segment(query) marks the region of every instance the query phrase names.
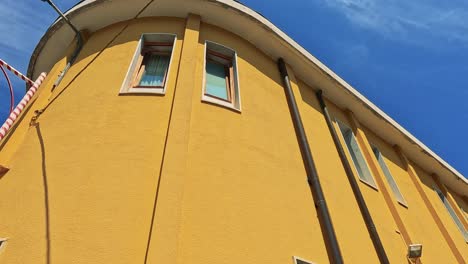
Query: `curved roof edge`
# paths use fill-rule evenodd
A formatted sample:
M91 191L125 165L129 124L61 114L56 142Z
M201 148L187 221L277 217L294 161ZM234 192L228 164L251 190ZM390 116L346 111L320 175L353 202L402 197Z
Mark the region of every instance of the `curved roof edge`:
M312 87L320 87L323 91L325 96L329 98L340 107L353 111L359 121L390 144L399 145L408 158L423 168L432 168L429 172L437 174L446 185L457 193L468 197L468 180L460 173L435 153L336 74L264 17L251 9L233 0L162 0L153 2L139 17L162 16L186 17L190 13L200 14L204 22L216 25L240 36L254 45L268 55L275 59L283 57L298 77ZM66 16L80 29L87 29L92 32L114 23L131 19L145 5L150 1L142 0L133 0L129 7L127 0L83 0L66 12ZM42 71L50 70L53 65L65 51L74 37L73 32L60 17L49 28L39 42L30 59L27 75L33 79Z

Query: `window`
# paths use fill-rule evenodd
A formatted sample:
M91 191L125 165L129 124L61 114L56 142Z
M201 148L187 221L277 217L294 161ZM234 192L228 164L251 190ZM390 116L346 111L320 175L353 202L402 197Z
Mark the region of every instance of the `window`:
M240 111L240 101L238 77L237 66L237 57L236 52L231 49L215 43L207 41L205 47L205 64L204 87L202 98L202 100L208 102L224 106L235 110Z
M360 180L365 183L376 189L377 187L373 177L369 170L369 169L362 153L358 145L358 143L351 129L340 121L337 121L339 127L344 140L346 145L355 167L358 173Z
M295 264L314 264L313 262L307 261L303 259L299 258L295 256L293 257L294 263Z
M382 155L379 150L375 147L372 147L373 151L378 162L383 172L385 177L391 188L398 202L399 203L404 206L407 207L407 203L406 201L402 195L397 185L388 168L384 160Z
M170 58L170 51L166 50L173 45L170 43L145 43L145 45L140 58L142 61L134 79L133 87L140 88L164 88L165 83L167 75Z
M460 231L464 237L465 241L468 242L468 232L465 228L463 224L456 214L454 210L447 199L446 198L444 194L441 190L434 186L434 189L443 203L452 219L455 223Z
M175 47L176 37L174 34L153 34L145 33L140 39L123 84L119 93L149 93L164 94L166 90L173 51Z

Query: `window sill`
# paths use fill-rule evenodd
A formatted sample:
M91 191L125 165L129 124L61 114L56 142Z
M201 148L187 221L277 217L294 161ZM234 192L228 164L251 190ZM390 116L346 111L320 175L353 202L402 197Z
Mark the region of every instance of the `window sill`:
M408 209L408 205L402 202L398 201L397 200L398 204L399 204L407 209Z
M204 102L212 104L221 106L228 109L236 112L241 113L241 110L236 108L232 103L222 100L218 99L205 95L203 95L202 98L202 102Z
M359 178L360 182L361 182L366 185L373 189L374 190L378 192L379 191L377 187L377 186L372 185L372 184L367 182L362 179Z
M165 89L161 88L130 88L125 91L119 93L119 95L136 94L150 94L165 95L166 92Z

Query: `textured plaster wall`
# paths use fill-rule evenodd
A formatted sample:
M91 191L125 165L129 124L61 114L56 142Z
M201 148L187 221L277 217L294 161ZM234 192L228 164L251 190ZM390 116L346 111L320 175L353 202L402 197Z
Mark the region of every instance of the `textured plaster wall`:
M11 169L0 180L0 237L10 238L0 254L0 263L214 263L291 263L293 255L319 263L328 263L328 257L281 80L275 61L238 36L212 25L203 23L203 16L189 15L188 19L166 18L147 18L122 22L91 33L78 59L57 89L51 91L55 78L66 62L66 57L59 61L50 72L36 99L10 138L0 144L0 162ZM303 121L341 249L346 263L377 263L378 259L313 90L290 72L293 89ZM398 155L390 145L363 127L358 127L367 137L360 143L362 148L369 148L369 142L378 147L408 204L408 209L395 202L396 210L414 243L424 244L422 263L456 263L455 259ZM166 95L118 95L141 33L176 33L177 39ZM237 51L242 109L241 113L202 101L204 40L220 43ZM406 247L382 192L388 185L382 177L377 190L357 180L391 263L406 263ZM424 190L463 256L468 260L468 247L432 188L433 179L422 170L415 167ZM328 100L330 114L350 125L349 116ZM37 109L45 109L32 127L28 124ZM466 201L453 197L466 210Z
M37 127L27 127L28 119L23 122L27 129L24 142L20 145L15 141L9 142L18 146L8 165L12 169L0 181L0 192L3 198L0 204L1 217L0 234L10 239L1 257L5 263L143 263L152 215L155 189L158 180L170 109L176 78L169 79L168 92L165 96L118 96L119 90L141 33L148 32L176 32L179 38L176 48L171 76L176 77L185 23L184 19L143 19L138 21L130 21L110 26L91 35L79 57L62 82L49 97L53 80L46 83L37 102L32 106L33 110L49 106L39 118ZM54 70L49 77L53 79L58 74ZM48 188L45 194L44 180ZM64 64L59 62L59 70Z
M181 238L181 254L179 263L291 263L293 254L320 263L326 263L328 259L325 249L313 202L308 187L304 168L277 67L276 62L260 53L257 49L240 38L221 29L202 23L197 52L199 56L192 105L187 181L185 185ZM214 105L201 102L202 87L204 43L207 39L227 46L237 51L242 105L242 114Z
M422 263L456 263L456 260L450 250L450 249L439 230L435 222L410 178L402 163L394 149L390 145L379 138L369 131L367 132L370 142L379 149L389 170L398 186L407 203L408 207L404 207L397 202L393 193L389 188L390 194L401 218L408 231L413 243L418 243L423 244L424 252L422 259ZM448 254L440 254L440 252L445 252Z
M468 263L468 242L465 241L464 238L441 201L438 195L434 190L435 182L429 174L424 170L418 166L414 165L415 170L421 180L422 184L424 190L435 210L437 214L440 218L444 226L447 230L450 236L454 242L457 248L463 257L465 262Z

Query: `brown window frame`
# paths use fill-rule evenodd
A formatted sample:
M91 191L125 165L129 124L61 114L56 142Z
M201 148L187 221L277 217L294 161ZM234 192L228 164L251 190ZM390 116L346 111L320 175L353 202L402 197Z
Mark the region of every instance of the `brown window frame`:
M234 87L234 74L232 58L220 53L207 49L206 61L209 61L214 63L219 64L224 66L227 95L228 99L221 98L207 93L206 88L207 84L207 80L205 79L204 91L204 95L210 97L230 103L233 103ZM206 73L206 64L205 66L205 75Z
M169 62L168 66L165 71L163 80L161 85L153 86L143 85L139 85L142 77L145 70L145 64L149 57L149 56L154 54L159 55L166 55L171 59L173 43L159 42L145 42L143 46L142 50L139 56L137 63L138 66L133 74L131 88L141 88L160 89L164 88L166 83L170 64ZM158 50L158 47L170 47L170 51L162 51Z

